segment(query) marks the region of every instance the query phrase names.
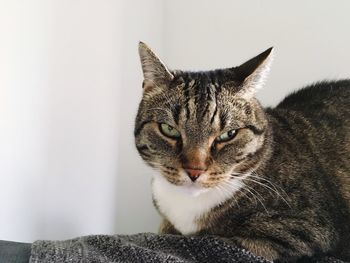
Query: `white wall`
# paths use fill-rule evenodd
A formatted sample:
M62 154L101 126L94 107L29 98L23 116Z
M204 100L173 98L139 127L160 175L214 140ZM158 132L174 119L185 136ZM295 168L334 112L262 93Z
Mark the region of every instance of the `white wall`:
M32 241L36 239L63 239L86 234L146 231L155 231L158 223L156 211L152 208L149 190L149 173L134 150L132 127L136 110L136 104L140 97L142 77L137 52L138 38L145 39L161 50L162 45L160 1L119 1L109 0L99 1L89 0L71 1L39 0L31 1L9 0L0 2L0 140L0 239L23 241Z
M120 119L118 151L118 182L116 192L116 233L157 232L160 220L158 215L152 203L150 183L151 175L153 171L144 164L138 154L134 144L133 130L138 104L141 98L142 92L142 76L141 65L139 61L138 48L138 42L141 40L153 46L163 56L163 29L162 0L148 0L130 1L126 0L127 4L123 11L123 35L121 36L123 40L123 53L121 58L123 62L122 69L122 82L120 92L120 103L119 107Z
M0 1L0 114L0 239L28 240L41 230L42 220L45 215L45 174L47 170L46 162L47 154L47 143L48 135L46 131L48 117L47 110L49 96L47 86L49 81L48 70L48 31L49 5L37 2L30 6L19 1Z
M132 233L156 230L160 219L152 206L149 182L152 171L144 165L134 149L133 134L133 123L141 93L142 76L137 51L138 40L144 40L173 68L194 69L209 69L234 66L272 45L276 46L276 57L267 87L258 94L265 104L274 104L289 91L306 83L325 78L349 77L350 43L348 11L350 4L347 0L332 1L226 0L215 1L209 0L59 0L1 0L0 5L0 238L21 241L32 241L36 239L64 239L81 235L104 233Z
M302 0L289 1L271 0L267 1L255 0L222 0L218 1L206 0L180 0L174 1L166 0L164 8L165 24L165 60L170 67L190 69L209 69L235 66L265 50L271 46L275 46L275 58L266 87L259 92L258 96L265 105L274 105L290 91L300 87L308 83L327 78L341 78L350 77L350 49L350 20L349 16L350 2L345 0L334 1Z

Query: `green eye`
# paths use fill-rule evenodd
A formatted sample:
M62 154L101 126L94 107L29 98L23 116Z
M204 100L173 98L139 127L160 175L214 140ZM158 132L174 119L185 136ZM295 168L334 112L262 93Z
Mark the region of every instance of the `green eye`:
M220 143L221 142L226 142L232 140L235 136L237 132L237 131L233 129L234 130L231 130L220 135L221 136L216 137L215 141Z
M173 127L165 123L161 123L159 126L160 131L166 136L170 138L179 138L181 136L179 131L177 130Z

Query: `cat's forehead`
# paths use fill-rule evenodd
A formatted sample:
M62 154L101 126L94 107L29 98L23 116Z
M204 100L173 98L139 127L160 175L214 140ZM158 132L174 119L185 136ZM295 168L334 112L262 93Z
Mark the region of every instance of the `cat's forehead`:
M173 77L174 75L173 83L179 83L183 82L186 83L195 82L199 85L203 86L207 85L211 85L213 84L217 86L221 86L232 78L232 73L231 71L229 77L227 71L228 70L219 69L215 69L217 70L201 71L179 71L181 70L172 71Z
M197 72L181 71L174 71L174 78L170 84L168 90L163 91L168 99L170 94L174 95L175 102L184 103L189 103L190 100L193 100L196 110L204 110L208 108L208 104L213 103L218 104L217 107L227 107L231 108L231 106L240 107L245 107L250 102L240 95L239 90L241 88L240 84L228 80L224 70L215 70L211 71L201 71Z
M164 106L174 117L176 124L180 123L182 127L191 130L195 133L198 129L206 129L210 133L212 129L217 130L221 130L228 124L233 121L237 121L244 116L240 113L249 106L249 103L238 96L235 96L236 93L231 89L234 87L226 88L219 70L214 71L198 72L175 72L173 80L169 88L164 90L163 96Z

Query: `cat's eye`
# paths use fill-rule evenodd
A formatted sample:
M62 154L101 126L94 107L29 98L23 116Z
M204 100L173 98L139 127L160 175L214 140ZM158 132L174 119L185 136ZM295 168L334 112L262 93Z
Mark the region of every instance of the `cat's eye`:
M160 125L159 123L159 128L162 133L163 134L168 137L171 138L176 139L181 137L181 136L180 132L173 127L165 123L161 123Z
M237 132L235 129L231 129L233 130L230 130L224 133L217 137L216 137L215 141L218 143L230 141L231 140L236 136Z

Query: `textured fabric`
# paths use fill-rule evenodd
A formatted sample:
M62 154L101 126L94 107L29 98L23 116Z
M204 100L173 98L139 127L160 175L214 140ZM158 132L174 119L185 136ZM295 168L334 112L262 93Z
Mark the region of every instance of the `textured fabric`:
M269 262L246 251L223 241L221 239L209 236L195 237L189 237L177 235L159 235L148 233L143 234L129 235L118 235L112 236L102 235L86 236L64 241L37 241L33 243L32 247L30 263L49 262L139 262L207 262L248 262L265 263ZM341 263L342 261L330 258L323 258L322 261L308 259L302 262L320 262L324 263L328 262Z
M29 243L24 243L5 241L0 241L0 262L3 263L28 263L29 261L31 249L31 244Z

